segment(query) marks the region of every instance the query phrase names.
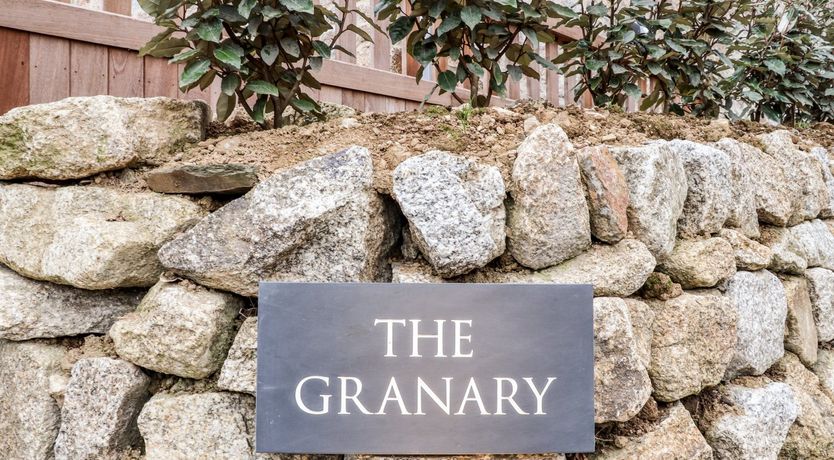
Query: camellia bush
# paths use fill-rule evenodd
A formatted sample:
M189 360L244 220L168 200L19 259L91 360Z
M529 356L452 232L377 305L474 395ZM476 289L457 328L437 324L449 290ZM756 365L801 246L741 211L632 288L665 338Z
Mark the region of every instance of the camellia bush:
M673 2L666 0L596 1L579 2L566 13L559 25L579 29L582 38L564 45L564 52L553 61L567 67L567 76L580 75L580 81L573 90L575 100L588 90L597 106L623 105L628 97L643 98L641 110L658 106L671 112L716 115L726 97L718 83L723 79L722 75L732 64L724 52L734 39L736 20L749 6L748 0L696 0ZM643 94L637 83L650 78L654 83L652 93Z
M747 117L757 121L764 117L783 123L830 121L834 116L834 36L834 6L827 0L785 2L770 0L750 10L742 23L746 25L739 38L729 49L729 55L733 57L734 74L723 83L728 93L728 111L734 118Z
M370 34L353 24L348 24L347 17L353 12L375 26L363 12L348 7L348 0L333 4L335 12L310 0L139 0L139 4L164 30L143 47L139 54L170 58L170 62L185 65L178 83L183 91L198 87L204 89L220 77L222 93L218 100L216 110L219 119L226 120L237 104L241 105L255 122L267 128L267 113L274 113L273 127L282 127L284 110L290 107L300 113L321 113L318 103L304 92L304 88L320 88L319 84L311 72L321 67L323 59L329 58L333 50L351 54L336 43L345 32L354 33L370 42Z
M559 10L564 8L551 1L539 0L522 1L512 0L471 0L464 2L449 0L407 0L408 8L404 8L401 0L383 0L376 5L377 20L390 20L388 32L393 44L406 39L406 50L421 66L417 74L418 83L426 68L434 68L437 74L437 82L427 98L437 90L453 93L461 82L467 82L470 93L469 103L474 107L488 106L494 94L504 95L509 77L519 81L523 75L533 78L540 78L533 64L537 63L546 68L557 69L552 63L540 55L540 44L554 42L555 35L547 24L548 18L556 17ZM441 64L443 57L456 63L454 70L445 70Z

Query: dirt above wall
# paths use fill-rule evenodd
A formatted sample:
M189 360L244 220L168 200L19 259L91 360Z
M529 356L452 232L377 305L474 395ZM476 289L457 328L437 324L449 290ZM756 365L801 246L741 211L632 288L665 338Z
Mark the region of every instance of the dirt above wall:
M369 147L374 157L376 189L389 194L391 171L406 158L434 149L443 150L470 157L499 168L507 184L516 154L516 148L525 136L525 124L529 130L533 116L541 123L555 122L563 128L577 148L593 145L638 145L653 139L686 139L706 143L729 137L755 144L755 135L781 128L752 122L734 122L648 113L627 113L571 108L556 108L545 104L528 102L508 110L500 109L475 110L467 112L434 107L421 112L381 113L365 113L351 119L340 119L301 126L289 126L276 130L260 130L252 122L239 122L229 126L216 122L211 125L207 139L177 156L171 164L201 164L234 163L257 165L262 179L276 171L314 157L332 153L354 144ZM144 177L149 167L101 174L91 179L94 184L137 191L146 189ZM826 147L834 147L834 125L820 124L800 131L804 140L794 139L802 146L810 140Z

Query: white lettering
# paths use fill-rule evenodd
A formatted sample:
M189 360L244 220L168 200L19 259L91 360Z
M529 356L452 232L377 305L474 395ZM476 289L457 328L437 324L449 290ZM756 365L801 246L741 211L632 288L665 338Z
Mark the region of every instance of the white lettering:
M398 324L404 327L406 326L406 321L403 319L396 320L390 319L375 319L374 326L376 326L381 323L386 324L387 328L386 353L383 357L396 357L393 351L393 328L394 324Z
M301 395L304 384L311 380L319 380L325 383L325 387L329 387L329 378L322 376L308 376L301 380L297 385L295 392L295 400L298 407L306 413L313 415L321 415L329 413L329 400L332 395L320 395L323 401L321 410L315 411L306 406L303 401Z
M552 382L556 380L556 377L548 377L547 381L543 389L540 392L535 385L532 378L526 377L522 379L527 383L534 395L536 399L536 410L535 415L546 415L542 408L543 406L543 399L544 395L547 391Z

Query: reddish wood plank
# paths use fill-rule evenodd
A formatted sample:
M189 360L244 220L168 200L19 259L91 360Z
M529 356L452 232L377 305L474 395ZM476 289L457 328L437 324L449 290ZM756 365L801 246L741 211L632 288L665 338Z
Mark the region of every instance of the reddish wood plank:
M393 98L387 98L386 105L386 112L401 112L406 110L406 101L401 99Z
M545 75L546 97L548 102L554 105L559 105L559 76L557 72L552 70L546 70ZM551 60L555 59L558 55L559 51L559 46L555 43L550 43L546 45L546 59Z
M342 103L342 90L343 89L331 86L326 86L322 85L320 92L320 100L324 102Z
M346 105L353 108L357 110L364 111L365 109L365 93L357 91L343 90L342 95L342 104Z
M373 46L373 67L377 69L386 70L386 71L391 69L391 42L387 35L374 29L373 34L374 43ZM390 21L387 20L383 21L377 21L377 25L384 30L386 30ZM381 1L375 0L372 3L372 9Z
M385 96L366 94L365 101L365 112L388 112L388 103L387 101L389 98Z
M103 0L103 10L105 11L114 13L126 16L131 16L132 7L131 0Z
M337 43L354 55L354 57L339 51L334 52L333 57L335 59L343 62L356 63L357 39L357 35L350 31L347 31L341 35ZM346 17L346 25L356 23L356 15L353 12ZM347 4L347 8L356 9L356 4L355 0L349 0ZM344 5L344 0L335 0L335 4ZM341 11L336 13L341 15Z
M178 66L168 64L167 60L163 59L146 56L144 59L144 97L163 96L173 98L178 98Z
M138 57L137 53L133 51L111 48L109 51L109 83L108 94L116 96L129 97L142 97L144 94L143 75L144 67L143 59Z
M0 79L3 83L3 88L0 92L0 115L15 107L29 104L29 48L30 34L5 28L0 28Z
M106 46L97 45L73 41L70 46L70 96L85 96L104 95L108 94L108 50Z
M30 37L29 57L30 61L29 88L29 103L32 104L56 101L70 96L70 40L34 34Z

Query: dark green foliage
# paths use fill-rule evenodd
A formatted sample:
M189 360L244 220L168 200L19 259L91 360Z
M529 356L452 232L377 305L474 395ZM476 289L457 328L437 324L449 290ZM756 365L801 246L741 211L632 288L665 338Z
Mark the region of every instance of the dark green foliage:
M346 17L352 12L370 21L362 12L348 8L348 0L334 5L337 13L306 0L139 0L140 5L165 31L156 36L140 51L140 55L170 58L170 62L185 64L178 86L185 91L197 87L205 90L217 77L222 79L221 91L216 110L219 119L228 118L237 103L241 105L255 121L266 127L266 114L274 113L274 127L282 126L284 109L290 107L299 112L320 113L319 105L302 90L306 87L318 89L320 85L310 72L322 66L322 58L329 58L332 49L351 54L335 42L345 32L355 33L369 40L368 34L355 26L346 24ZM332 29L333 33L327 41L321 38Z
M388 30L393 43L406 39L406 51L422 66L417 74L417 82L421 79L425 68L434 68L437 74L437 83L432 91L453 92L460 83L469 81L471 107L487 106L494 94L504 95L509 77L518 80L524 75L539 79L539 73L532 67L533 63L555 70L555 66L539 55L540 43L554 42L555 34L547 24L547 18L556 17L560 6L551 1L533 0L526 2L514 0L470 0L464 3L451 0L408 0L408 12L403 9L400 0L384 0L376 6L377 19L391 21ZM453 70L443 70L440 64L441 58L448 58L458 63Z

